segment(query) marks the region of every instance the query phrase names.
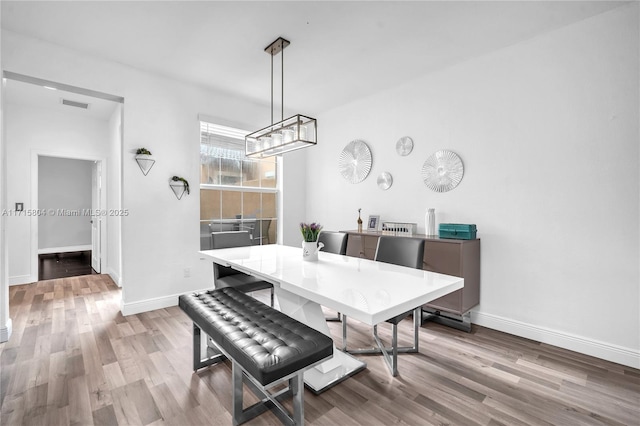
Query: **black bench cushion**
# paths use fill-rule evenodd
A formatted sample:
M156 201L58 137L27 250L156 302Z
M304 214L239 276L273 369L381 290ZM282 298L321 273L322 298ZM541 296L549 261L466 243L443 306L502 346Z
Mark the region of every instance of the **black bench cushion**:
M333 351L333 342L328 336L280 312L233 288L223 288L200 293L179 296L179 306L193 321L252 376L263 385L268 384L332 355Z

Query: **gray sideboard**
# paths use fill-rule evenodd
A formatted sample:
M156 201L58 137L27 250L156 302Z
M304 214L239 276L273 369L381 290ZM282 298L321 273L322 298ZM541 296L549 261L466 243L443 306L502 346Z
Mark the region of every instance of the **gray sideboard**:
M465 279L464 288L443 297L434 300L423 307L427 319L431 319L466 331L470 331L470 324L469 311L480 302L480 239L469 240L445 239L418 234L411 237L425 239L425 249L423 265L423 269L439 273L461 277ZM374 259L378 239L382 232L368 231L359 232L351 231L342 231L348 233L347 255L370 259Z

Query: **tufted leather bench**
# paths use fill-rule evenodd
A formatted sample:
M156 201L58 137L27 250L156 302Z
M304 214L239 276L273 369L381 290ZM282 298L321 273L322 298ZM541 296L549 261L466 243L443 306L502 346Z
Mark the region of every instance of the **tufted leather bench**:
M286 424L303 424L303 412L303 375L304 371L333 356L333 342L329 337L233 288L222 288L203 292L179 296L179 307L193 320L194 340L194 370L219 362L226 358L232 360L233 376L233 424L241 424L270 408L276 408L275 414ZM200 329L209 336L221 353L205 360L200 360ZM266 397L270 400L266 403L260 402L244 410L242 406L243 383L247 384L260 398ZM290 395L294 398L294 414L290 416L279 401ZM281 391L272 396L267 389L288 380L289 385L285 392Z

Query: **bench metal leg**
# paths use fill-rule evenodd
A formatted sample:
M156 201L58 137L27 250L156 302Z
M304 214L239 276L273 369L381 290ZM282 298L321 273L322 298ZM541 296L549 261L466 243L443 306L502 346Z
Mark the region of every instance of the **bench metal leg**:
M419 351L419 330L422 323L422 308L419 307L413 310L414 334L414 343L412 347L398 347L397 330L397 324L392 324L392 338L391 347L385 347L378 335L377 329L377 325L373 325L373 336L378 348L363 349L347 350L347 338L346 334L347 328L347 316L343 314L343 325L342 350L352 354L362 354L366 355L373 354L382 354L391 373L394 377L398 375L398 363L397 359L398 353L415 353Z
M272 395L262 386L245 373L236 361L232 361L232 385L233 389L232 400L232 422L234 426L242 424L271 409L277 417L281 420L284 425L304 425L304 391L303 372L299 372L288 380L288 387ZM243 408L243 391L245 382L251 390L261 401L247 408ZM293 414L289 413L286 408L279 402L290 396L293 396Z
M274 288L272 285L270 292L270 307L274 308Z
M196 323L193 323L193 368L194 372L200 369L220 362L226 360L226 358L223 354L216 351L218 353L214 353L210 356L202 358L201 340L202 336L201 330ZM215 351L215 348L208 347L206 352Z

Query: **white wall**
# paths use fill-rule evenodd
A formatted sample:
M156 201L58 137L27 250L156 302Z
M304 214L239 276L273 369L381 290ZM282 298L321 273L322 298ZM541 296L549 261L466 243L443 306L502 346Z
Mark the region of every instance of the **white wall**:
M92 208L92 161L42 156L38 158L38 208L55 211L61 214L38 216L38 249L48 249L55 248L58 252L66 247L91 246L91 217L81 213ZM60 212L69 210L70 214Z
M363 208L363 217L378 213L382 219L416 222L423 233L425 208L435 207L438 222L476 223L481 241L481 302L472 315L473 322L631 365L640 368L639 221L639 118L638 7L636 3L407 83L394 89L335 109L317 118L324 132L318 146L309 152L307 191L316 194L307 199L307 216L331 229L356 229L357 208ZM423 185L420 168L429 155L440 149L451 149L461 156L466 170L461 184L451 192L437 194ZM344 146L353 139L366 140L373 153L373 168L368 178L359 185L349 184L337 174L337 159ZM402 158L395 153L395 142L407 134L416 144L412 155ZM385 170L393 174L394 184L387 192L377 189L376 177Z
M230 96L205 90L199 87L163 78L112 62L86 56L72 50L4 31L2 35L3 65L7 70L124 97L122 168L122 208L130 213L121 220L122 234L122 266L120 278L123 286L123 314L129 314L177 304L177 295L193 290L211 287L212 281L211 264L199 257L199 192L197 186L199 175L199 113L224 118L226 126L232 123L244 128L257 128L270 118L268 106L258 105ZM157 161L148 175L143 175L134 159L134 150L143 146L152 151ZM169 178L174 175L184 176L196 190L178 201L168 186ZM291 205L302 212L305 207L305 194L289 195L284 202L285 211ZM287 173L285 179L301 179L292 173ZM288 239L287 232L299 232L294 229L284 232L284 242Z
M38 108L14 104L7 104L4 119L6 130L6 137L8 165L7 170L7 196L9 206L14 206L16 202L23 202L25 211L33 210L37 201L37 193L32 193L37 186L37 160L38 155L83 159L106 159L109 155L107 122L47 108ZM32 221L37 221L37 217L25 215L7 217L7 236L9 248L9 284L21 284L37 281L37 264L30 255L37 250L38 235L34 233Z

